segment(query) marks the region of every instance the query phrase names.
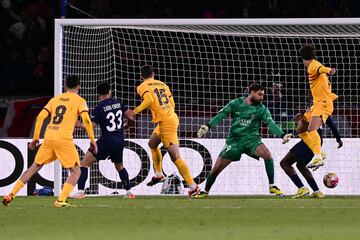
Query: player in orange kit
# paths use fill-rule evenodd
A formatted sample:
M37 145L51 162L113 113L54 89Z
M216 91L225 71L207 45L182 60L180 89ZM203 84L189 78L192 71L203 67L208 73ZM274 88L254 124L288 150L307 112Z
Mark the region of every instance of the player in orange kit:
M78 95L80 84L78 77L70 74L66 79L66 92L59 95L51 99L39 114L37 118L35 128L33 140L29 145L29 149L34 150L38 146L41 128L46 117L50 115L50 122L47 127L43 141L35 157L34 163L25 171L17 182L9 195L5 196L2 202L7 207L18 192L31 178L35 174L41 169L43 165L48 164L57 159L61 162L63 168L69 169L70 173L57 200L53 203L57 207L65 207L76 206L69 204L66 200L80 176L80 161L79 156L73 141L73 133L76 121L80 114L86 130L91 140L91 148L95 155L97 151L97 146L94 137L93 127L88 112L88 108L85 100Z
M164 146L167 150L172 160L178 169L179 172L190 187L188 194L191 197L200 192L200 189L194 181L187 165L180 155L179 143L177 133L179 123L179 119L176 113L174 112L175 104L172 94L168 86L163 82L154 79L154 72L152 66L146 65L141 67L141 77L144 81L137 88L137 92L143 100L141 104L134 109L134 114L138 114L147 108L151 109L152 119L152 123L158 123L151 137L148 144L150 148L154 165L155 175L147 185L150 186L166 180L162 173L162 155L158 145L162 142Z
M324 164L324 160L321 151L321 140L317 131L321 125L325 123L327 119L333 113L333 101L337 99L337 95L331 92L331 85L328 76L335 74L336 70L335 68L329 68L324 66L316 60L316 51L313 45L309 44L304 44L299 51L304 64L307 68L307 72L312 96L313 104L309 110L304 115L298 126L297 131L300 137L312 151L314 154L313 160L309 163L308 167L313 169L314 171Z

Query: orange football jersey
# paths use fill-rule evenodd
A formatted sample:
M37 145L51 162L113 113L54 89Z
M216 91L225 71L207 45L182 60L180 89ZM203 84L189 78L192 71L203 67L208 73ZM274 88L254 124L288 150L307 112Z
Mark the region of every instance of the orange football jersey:
M149 107L151 111L152 117L152 122L156 123L169 116L174 113L174 109L171 103L172 99L172 95L170 90L168 86L164 83L158 80L152 79L146 80L141 84L137 87L137 92L142 98L145 93L150 93L154 100Z
M88 111L88 107L86 103L85 99L74 93L66 92L68 93L63 93L51 99L48 104L43 108L48 111L50 115L50 122L47 127L45 134L44 139L54 140L65 139L73 140L73 133L76 121L80 113L84 111Z
M328 75L331 69L322 65L321 63L315 60L313 60L308 67L307 72L310 85L310 87L313 99L314 102L333 101L337 98L337 95L333 94L331 90L331 84L329 81Z

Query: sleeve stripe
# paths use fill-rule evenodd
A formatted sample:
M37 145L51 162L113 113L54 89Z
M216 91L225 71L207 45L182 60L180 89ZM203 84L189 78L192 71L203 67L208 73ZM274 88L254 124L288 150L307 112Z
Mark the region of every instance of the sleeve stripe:
M51 115L50 111L46 108L42 108L47 111L49 115Z
M143 98L144 95L150 91L146 91L142 94L141 98Z
M88 110L84 110L80 112L79 115L80 115L84 112L90 113L89 112Z

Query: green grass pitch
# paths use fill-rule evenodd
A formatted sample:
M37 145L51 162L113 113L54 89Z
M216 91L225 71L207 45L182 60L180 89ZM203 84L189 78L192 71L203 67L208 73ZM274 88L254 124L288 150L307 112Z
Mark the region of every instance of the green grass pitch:
M273 240L289 239L293 240L328 239L360 239L360 197L328 197L324 199L296 199L254 196L256 197L221 197L211 196L207 199L192 200L184 197L140 197L136 199L123 199L119 197L96 197L70 201L78 205L76 208L56 208L52 205L55 198L49 197L19 197L14 200L9 207L0 206L0 239L52 239L84 239L88 240L111 239L169 239L173 240L202 239L260 239Z

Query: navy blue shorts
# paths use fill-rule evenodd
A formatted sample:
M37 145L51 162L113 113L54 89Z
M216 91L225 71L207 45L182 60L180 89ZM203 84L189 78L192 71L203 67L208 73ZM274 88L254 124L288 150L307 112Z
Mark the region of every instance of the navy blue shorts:
M99 161L100 160L104 160L108 158L114 163L122 163L123 161L124 140L123 139L115 138L111 138L113 137L107 138L102 137L97 140L98 151L96 155L93 156Z
M296 161L299 163L306 165L311 161L314 155L310 148L301 140L300 142L299 142L290 149L290 152L294 154L296 157Z

